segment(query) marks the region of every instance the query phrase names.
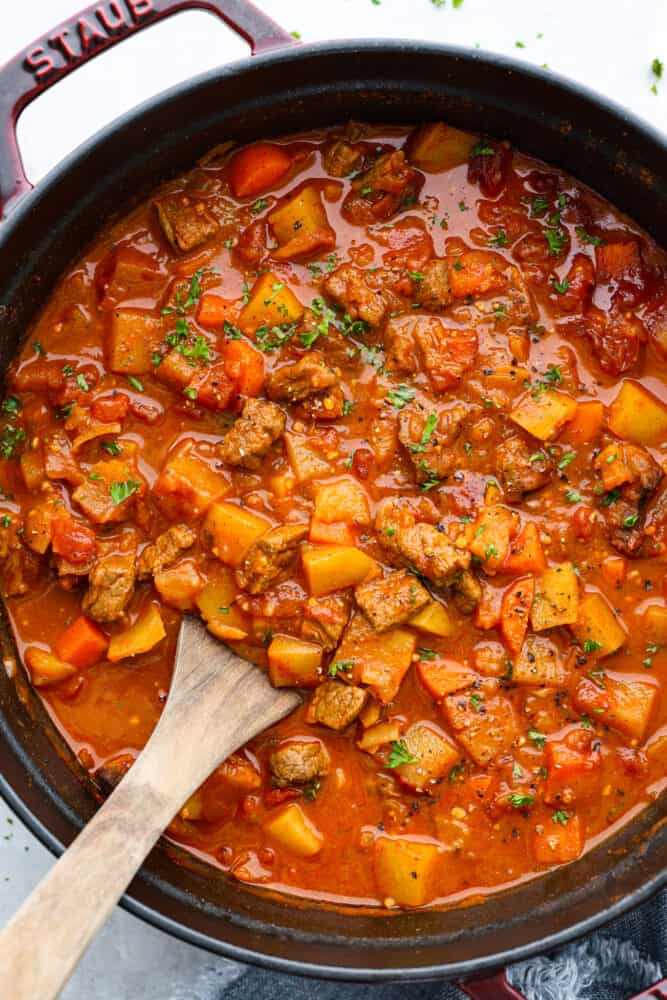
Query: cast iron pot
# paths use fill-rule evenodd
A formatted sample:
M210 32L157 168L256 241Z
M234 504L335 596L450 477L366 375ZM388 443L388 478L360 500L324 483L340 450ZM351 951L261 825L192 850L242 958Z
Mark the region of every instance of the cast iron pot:
M667 148L664 137L597 96L556 77L496 56L424 43L378 40L328 43L303 47L244 0L124 0L103 0L32 45L0 71L0 194L6 213L0 229L0 365L3 372L65 266L78 255L109 217L124 212L165 178L188 168L201 153L229 137L242 141L355 119L411 123L440 118L458 127L510 139L518 148L563 168L592 186L644 226L658 242L667 245ZM289 972L353 980L420 979L469 979L570 941L644 901L664 883L667 852L664 803L659 800L577 862L464 909L391 914L355 914L305 902L295 904L231 881L171 848L156 848L123 900L127 909L171 934L225 956ZM53 170L35 191L25 179L16 146L15 125L19 112L39 92L106 47L169 14L193 6L213 11L244 36L259 55L195 78L158 96L104 129ZM95 799L18 672L19 685L0 670L0 790L9 804L47 847L59 854L95 810ZM496 980L489 996L500 997L505 987Z

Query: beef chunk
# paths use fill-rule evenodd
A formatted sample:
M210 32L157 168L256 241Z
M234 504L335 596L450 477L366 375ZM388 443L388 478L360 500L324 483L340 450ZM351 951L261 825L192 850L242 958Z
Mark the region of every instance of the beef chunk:
M81 484L84 478L82 473L73 455L69 439L64 432L54 431L46 441L44 451L45 470L47 478L51 480L63 480L74 486Z
M296 340L301 340L307 342L317 340L317 349L331 366L359 366L358 353L353 342L335 325L328 309L322 305L317 312L307 307L298 326Z
M285 525L269 530L251 545L237 574L237 579L240 586L251 594L260 594L289 576L296 562L300 542L307 538L308 528L304 525Z
M374 525L381 542L396 563L414 569L440 587L455 587L459 593L462 610L469 611L478 603L481 596L481 586L469 570L471 558L469 551L455 545L433 525L416 521L413 511L394 500L386 500L379 506Z
M415 406L402 410L399 416L399 425L398 436L414 466L417 480L421 483L443 478L451 472L458 460L454 447L470 410L462 403L456 403L448 407L427 413Z
M392 572L384 578L373 580L355 587L355 598L358 605L365 614L374 629L381 632L404 623L418 613L431 599L428 592L413 574L404 570Z
M343 138L338 138L326 146L322 155L323 165L327 173L332 177L341 178L349 175L361 166L364 156L363 147L358 144L354 144Z
M452 299L449 287L449 277L448 262L443 259L433 259L423 266L420 271L421 278L415 282L413 297L427 312L434 313L442 311L447 308Z
M359 714L367 698L367 692L361 688L345 684L335 680L327 680L316 688L307 710L306 718L309 723L314 724L318 723L338 731L345 729Z
M496 450L496 466L497 474L504 488L506 499L510 502L520 502L523 498L524 494L545 486L550 480L554 471L553 462L545 450L532 448L518 435L501 443Z
M339 377L335 370L328 366L323 356L318 352L310 352L297 362L285 365L271 373L267 380L267 395L274 400L282 400L293 403L305 400L309 397L329 389L338 383Z
M343 415L345 407L345 395L341 386L336 385L303 401L299 408L300 413L307 419L322 421L337 420Z
M596 460L597 469L602 455L612 450L614 461L622 470L619 478L624 478L624 482L601 498L601 507L605 516L611 545L625 555L632 557L640 554L646 535L644 524L647 504L664 476L660 466L645 449L635 445L615 442L611 449L607 448Z
M418 367L414 340L412 334L414 329L415 321L411 316L406 322L406 317L391 317L386 324L383 337L387 362L386 366L391 372L415 374Z
M284 433L286 418L282 409L272 402L253 398L248 398L245 403L241 415L227 433L219 447L221 458L230 465L239 466L252 470L260 469L262 460L268 453L274 443Z
M343 204L343 215L355 225L366 225L388 219L401 208L415 202L424 180L423 176L409 164L402 150L394 150L380 155L367 170L352 182L352 189L347 195Z
M306 784L317 778L326 776L329 770L330 760L328 752L320 740L291 740L282 744L270 755L269 764L273 777L274 784L280 788L296 784Z
M478 338L474 330L445 328L439 320L421 317L416 320L413 329L413 334L421 366L426 371L434 391L441 392L456 388L465 374L472 368L478 353Z
M361 320L372 327L378 326L384 318L387 306L382 293L371 288L367 281L366 272L352 265L346 264L337 269L328 276L323 285L324 291L337 303L341 305L351 320Z
M156 538L155 542L149 545L144 549L139 557L137 565L137 576L139 580L145 580L158 573L171 564L185 551L191 547L196 542L196 532L185 524L177 524L172 526Z
M114 621L122 616L134 593L136 573L135 568L135 549L128 546L125 551L104 555L99 559L89 575L89 588L82 602L82 610L96 621L103 623Z
M40 571L39 557L24 545L18 532L22 526L15 514L8 525L0 524L0 584L2 596L6 598L17 596L29 592L35 584Z
M304 609L304 617L301 628L301 634L304 639L319 643L325 650L330 651L336 649L347 624L349 617L351 602L349 591L340 591L318 598L309 598Z
M166 197L154 202L160 224L166 238L175 250L187 253L204 244L216 234L219 227L215 219L202 201L194 201L183 193Z

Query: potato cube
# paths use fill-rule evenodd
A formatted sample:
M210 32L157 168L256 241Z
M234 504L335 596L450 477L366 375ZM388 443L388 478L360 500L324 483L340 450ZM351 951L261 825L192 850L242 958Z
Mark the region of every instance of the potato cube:
M352 525L365 526L370 524L370 511L368 497L362 486L354 479L347 477L325 484L318 488L315 499L314 516L319 520L328 524L339 522L344 522Z
M220 565L208 569L206 575L206 582L203 588L196 597L196 604L202 617L209 627L227 627L236 629L244 632L248 632L248 624L246 616L242 613L234 602L238 592L232 570L227 567Z
M269 677L274 687L310 687L317 686L321 679L321 667L323 652L321 645L285 635L277 635L271 642L268 648L268 665Z
M535 594L531 611L531 622L534 630L538 631L562 625L573 625L577 621L579 605L579 589L577 577L572 563L564 562L547 569L536 581Z
M403 737L403 741L411 757L416 758L414 762L402 764L395 768L395 773L402 783L417 791L428 791L431 784L450 770L460 757L460 753L450 741L444 732L429 722L424 721L415 723L408 728Z
M132 626L125 630L112 636L106 658L111 662L115 662L147 652L165 638L166 633L160 612L156 605L151 604Z
M319 188L310 184L305 186L288 200L272 211L269 215L269 223L280 246L271 255L278 260L292 260L318 252L333 249L336 243L336 234L329 224Z
M310 594L316 597L344 588L354 586L364 581L376 566L375 561L359 549L346 546L330 545L307 547L302 552L302 562Z
M299 321L305 309L289 287L274 274L268 271L259 277L252 289L248 302L241 311L238 324L244 333L253 333L262 325L275 326Z
M421 170L431 173L442 172L467 163L471 151L477 140L476 135L456 129L442 122L424 124L409 136L406 145L406 153L411 163Z
M558 649L547 637L532 635L527 636L519 655L514 665L512 673L512 680L518 683L530 686L541 686L555 688L564 688L568 686L571 673L562 661Z
M247 551L252 544L270 528L270 523L264 518L235 504L220 500L210 506L204 522L204 535L209 539L213 553L224 563L236 568L240 567Z
M305 815L298 803L291 803L285 808L270 814L263 824L264 830L283 847L295 854L302 857L312 857L322 849L324 839L321 833Z
M400 739L402 727L400 722L396 720L380 722L365 729L362 735L356 744L358 748L367 752L372 752L383 746Z
M196 597L203 587L204 582L194 561L187 559L164 568L154 575L154 584L163 601L170 606L183 612L194 610Z
M329 462L322 458L307 442L305 437L297 434L287 433L284 438L288 459L297 482L300 483L315 478L322 478L331 474L332 468Z
M77 673L77 667L60 659L54 655L33 645L25 650L25 661L30 671L31 681L34 687L42 687L57 683L71 677Z
M620 391L611 405L608 422L610 430L619 437L641 445L648 445L660 443L667 437L667 406L647 389L635 381L625 379L622 384Z
M489 696L470 687L467 691L450 695L441 703L445 716L454 731L455 737L464 747L476 763L485 766L501 753L507 752L519 735L518 725L513 706L509 699L502 695Z
M579 683L574 694L573 702L575 709L583 714L592 714L595 719L618 730L623 733L642 742L645 738L653 710L659 691L658 687L642 681L613 679L607 675L604 680L604 687L592 680L584 679Z
M577 409L577 402L567 394L557 390L550 389L534 393L528 392L510 414L510 419L536 438L545 441L555 437L562 427L575 416Z
M433 842L404 837L391 838L384 836L376 839L374 862L376 884L380 895L385 900L403 906L421 906L433 898L436 892L434 882L442 851L441 847Z
M181 516L198 517L206 511L212 502L226 495L230 489L229 480L222 474L211 468L193 449L193 441L185 441L170 452L152 489L153 494L164 511L173 518Z
M163 338L163 322L149 311L134 309L117 309L112 314L108 348L108 367L113 373L139 375L154 371L153 354L161 345Z
M409 625L429 634L444 637L454 636L458 630L456 625L450 616L446 608L437 600L433 600L409 620Z
M547 820L535 833L533 839L533 850L536 861L545 864L562 864L576 860L582 853L584 845L584 839L579 816L564 814L557 823L553 817Z
M608 656L625 644L627 637L625 628L605 598L599 593L586 593L580 601L577 622L570 627L575 637L585 653L601 657Z
M667 645L667 607L660 605L651 605L645 609L643 617L643 626L648 640L659 645Z

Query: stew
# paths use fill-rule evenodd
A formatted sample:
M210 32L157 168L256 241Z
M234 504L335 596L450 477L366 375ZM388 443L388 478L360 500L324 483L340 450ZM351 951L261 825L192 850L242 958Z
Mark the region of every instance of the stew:
M3 592L22 659L54 722L102 793L120 781L153 729L168 692L176 633L183 612L201 615L213 635L267 668L272 684L304 688L304 706L226 761L183 807L168 836L240 881L297 896L366 906L417 907L472 899L573 860L657 796L664 786L667 766L667 256L628 219L574 179L499 142L434 122L413 129L352 124L238 149L227 143L105 230L61 280L9 372L0 428L0 552Z

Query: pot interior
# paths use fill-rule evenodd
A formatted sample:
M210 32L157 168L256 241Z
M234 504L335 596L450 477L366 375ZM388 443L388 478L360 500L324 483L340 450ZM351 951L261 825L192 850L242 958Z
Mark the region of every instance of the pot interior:
M226 139L247 140L343 122L349 119L409 123L442 118L454 126L509 139L517 148L563 168L590 185L646 228L657 241L667 245L667 179L664 142L616 110L559 81L500 59L413 43L369 42L309 47L234 65L171 91L115 123L62 164L16 210L0 232L3 245L0 266L0 364L4 370L66 264L79 254L107 219L124 212L166 178L190 166L205 151ZM352 978L459 976L539 951L588 930L648 895L662 883L667 857L664 800L657 801L576 863L462 909L390 914L356 913L282 900L229 880L174 847L156 849L129 890L126 905L164 929L226 955L294 971ZM45 715L37 698L20 677L16 681L0 672L0 790L46 845L57 851L93 813L96 800ZM11 640L5 628L5 654L11 657Z

